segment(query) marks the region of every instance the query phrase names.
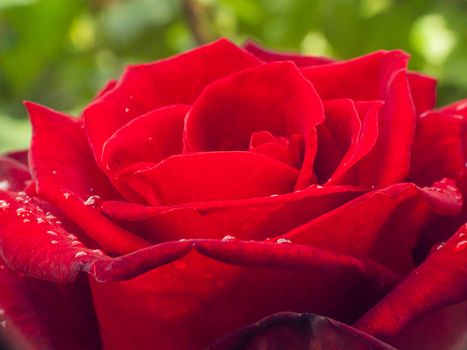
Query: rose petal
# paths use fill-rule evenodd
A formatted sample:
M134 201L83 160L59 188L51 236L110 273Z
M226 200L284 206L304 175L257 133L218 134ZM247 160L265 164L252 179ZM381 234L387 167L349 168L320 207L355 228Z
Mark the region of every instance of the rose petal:
M250 139L249 151L264 154L269 156L294 167L299 168L303 158L303 135L294 135L288 139L284 137L276 137L267 131L259 131L257 132L253 132Z
M465 173L465 164L466 160L465 151L465 142L467 123L466 119L449 108L445 110L427 112L423 116L419 118L414 143L410 178L417 183L425 185L444 177L449 177L457 179Z
M360 183L361 172L366 169L361 169L358 165L361 160L370 153L374 146L378 136L378 118L382 103L381 101L355 101L355 107L358 113L361 125L360 130L357 137L354 136L346 153L333 173L326 183L326 185L347 184L356 184Z
M443 349L458 350L463 350L467 348L467 302L453 305L434 312L430 312L428 315L404 328L397 336L388 338L388 341L400 350L410 350L414 349L435 350Z
M103 202L102 209L105 213L115 219L129 223L142 235L151 242L162 242L172 240L192 238L216 238L220 239L227 235L234 236L240 239L261 240L283 234L339 206L363 193L364 189L345 186L335 186L324 188L317 188L313 187L302 191L282 195L229 201L189 203L185 205L163 206L150 207L122 202Z
M114 174L134 163L143 162L150 162L157 163L172 155L182 153L183 148L182 141L184 118L190 107L183 105L176 105L174 106L164 107L147 113L134 119L115 132L104 144L102 156L102 162L107 169L111 170Z
M93 282L92 286L104 347L115 349L134 347L141 349L201 349L219 337L269 314L286 309L318 312L331 315L340 319L352 319L396 282L396 277L376 264L350 257L299 245L234 241L199 240L195 241L166 243L161 251L162 245L144 249L126 256L114 259L112 265L103 262L95 264L96 274L103 277L106 272L106 281L131 278L120 282ZM179 246L184 249L188 244L193 247L193 251L185 256L157 268L150 261L160 261L162 252L169 250L169 246ZM173 256L174 249L170 249L169 256Z
M454 215L460 211L462 204L462 198L452 182L436 183L432 188L418 188L414 185L407 183L397 184L381 190L370 192L347 203L330 212L326 213L280 237L301 244L307 244L357 256L367 256L396 271L406 273L413 268L412 250L415 246L418 238L431 213L439 213L445 215Z
M236 199L265 196L273 194L290 192L293 188L298 175L297 170L283 163L269 157L257 153L247 152L208 152L172 156L151 167L135 171L131 169L123 172L119 175L119 180L124 181L145 199L151 205L168 205L204 201L210 201Z
M280 61L292 61L299 67L303 67L319 65L330 63L334 61L331 59L326 57L310 56L301 55L296 53L291 53L277 52L263 48L258 44L251 40L247 40L243 46L246 50L265 62Z
M315 162L315 171L318 177L320 183L334 184L345 177L349 179L352 177L357 178L353 181L358 183L358 174L352 175L348 173L355 164L370 152L374 145L378 134L377 125L378 119L378 113L382 105L381 101L355 102L349 99L340 99L336 100L329 100L324 103L326 118L324 122L318 126L318 151Z
M82 269L86 269L90 262L97 258L103 258L97 253L84 247L77 237L68 232L53 214L45 211L49 209L37 200L28 196L6 191L0 191L0 224L2 228L0 232L0 251L6 263L17 271L33 277L51 281L70 281L75 279L78 272Z
M436 80L429 76L424 75L418 72L408 72L407 76L413 101L417 115L419 115L435 106L436 98ZM265 62L278 61L292 61L300 68L337 62L332 59L326 57L306 56L293 53L289 53L277 52L263 48L258 44L251 40L249 40L242 46L248 51Z
M29 169L22 163L12 158L0 156L0 189L3 190L20 191L24 190L27 184L31 177L29 173Z
M357 100L383 100L385 104L380 114L379 129L379 136L375 147L371 153L365 160L364 170L361 175L361 180L363 184L385 186L403 180L406 176L409 169L410 154L415 128L415 112L408 85L406 68L409 56L400 51L379 51L374 53L351 60L319 66L302 68L303 75L312 82L322 99L350 98Z
M62 114L32 103L26 103L30 116L33 129L33 135L31 145L31 169L36 182L38 195L44 198L57 207L71 219L81 227L86 234L103 248L114 253L123 253L146 246L144 241L112 223L87 204L91 204L100 196L107 199L118 198L104 174L100 172L95 163L85 137L78 122Z
M252 133L259 131L267 131L277 137L281 136L289 138L296 134L303 135L305 144L305 149L298 187L309 185L312 178L312 166L316 148L316 136L315 125L321 122L324 118L321 102L312 85L307 82L293 64L289 62L271 63L229 76L212 84L205 89L187 116L185 123L184 150L190 152L228 150L247 150Z
M25 277L11 270L3 264L3 260L0 258L0 305L0 317L1 323L0 338L4 337L6 347L1 349L11 349L38 350L45 349L58 350L62 349L79 350L83 349L96 350L101 349L97 323L87 280L80 278L71 284L59 284L42 281Z
M110 91L116 86L118 82L115 80L111 80L106 83L106 85L95 95L97 96L93 99L96 100L100 98Z
M410 323L444 307L467 300L467 229L464 224L455 235L426 259L423 263L381 301L363 316L356 324L357 328L361 329L377 337L390 337L394 336Z
M6 156L15 160L21 163L27 167L29 166L29 160L28 162L29 154L29 150L17 150L19 151L14 151L6 153L5 156Z
M85 130L89 137L96 159L100 160L103 145L108 138L121 127L136 117L163 106L178 104L191 104L205 87L210 83L234 72L259 65L261 62L252 55L224 39L215 42L176 56L149 64L130 66L117 85L112 91L106 94L85 109L83 113L85 121Z
M253 324L232 333L211 345L205 350L233 350L237 349L254 350L258 348L272 350L300 349L353 350L395 350L393 347L343 323L324 317L311 314L303 314L288 312L280 312L263 319Z
M409 72L407 75L413 102L415 107L416 114L420 115L426 111L431 109L435 106L436 100L436 79L416 72Z

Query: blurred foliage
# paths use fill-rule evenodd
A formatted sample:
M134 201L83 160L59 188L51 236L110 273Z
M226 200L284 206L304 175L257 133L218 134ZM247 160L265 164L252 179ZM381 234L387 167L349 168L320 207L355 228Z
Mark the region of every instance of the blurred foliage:
M252 37L267 47L318 55L327 55L342 59L352 57L382 48L389 49L402 48L413 56L409 67L436 76L439 80L439 104L445 104L467 96L467 2L463 0L274 0L0 0L0 150L27 145L29 130L21 100L32 100L54 108L77 114L107 80L118 76L126 64L153 60L168 56L221 36L227 37L238 43Z

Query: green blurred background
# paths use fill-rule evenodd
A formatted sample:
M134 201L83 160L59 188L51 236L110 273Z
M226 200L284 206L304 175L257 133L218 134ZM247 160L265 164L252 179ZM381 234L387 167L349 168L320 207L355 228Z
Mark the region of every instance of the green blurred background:
M467 96L467 0L462 0L246 0L0 0L0 151L23 147L28 144L30 132L21 100L32 100L54 108L76 114L109 79L117 77L126 64L149 61L168 56L224 35L239 44L247 38L253 38L270 48L297 51L307 54L326 55L341 59L352 57L382 48L389 49L400 48L412 54L411 68L436 76L439 80L439 104L445 104Z

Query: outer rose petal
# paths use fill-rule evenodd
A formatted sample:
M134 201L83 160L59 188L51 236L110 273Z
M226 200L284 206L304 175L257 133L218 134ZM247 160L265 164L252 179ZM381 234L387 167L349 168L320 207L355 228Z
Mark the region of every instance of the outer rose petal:
M303 246L288 244L230 241L199 240L183 242L172 242L154 246L114 260L111 265L104 262L95 264L96 273L102 278L107 274L106 280L125 278L132 278L121 282L91 283L105 349L115 350L135 347L139 349L201 349L217 338L268 314L282 310L295 310L319 312L343 319L352 319L395 283L395 277L378 265L347 256ZM156 268L167 251L172 260L177 246L181 249L191 246L194 251L168 264Z
M11 270L3 264L2 258L0 258L0 318L0 347L3 339L7 346L3 349L40 350L44 349L59 350L65 349L76 350L86 349L93 350L101 349L100 339L87 279L80 278L71 284L59 284L42 281L25 277Z
M302 314L287 312L281 312L268 317L233 333L211 345L205 350L255 350L259 349L278 350L315 349L338 350L395 350L393 347L343 323L324 317L311 314Z
M205 87L210 83L234 72L259 65L261 62L252 55L224 39L215 42L167 59L148 64L129 67L124 75L114 89L100 98L84 110L85 128L90 140L96 159L100 160L103 144L114 132L134 118L155 109L165 106L176 104L191 104Z
M462 106L462 100L457 103L439 110L427 112L419 118L417 128L413 150L410 178L421 184L426 184L444 177L449 177L458 179L465 174L467 126L467 106L463 109L456 110L458 106Z
M453 184L448 182L436 183L432 188L418 188L413 184L404 183L391 186L387 188L371 192L346 203L334 210L324 214L309 222L294 229L281 237L300 244L307 244L357 256L367 256L396 271L406 273L413 268L412 250L415 246L420 233L433 213L438 213L444 215L454 215L460 211L462 204L462 197Z
M356 59L314 67L307 67L302 69L303 75L311 81L322 99L351 98L357 100L383 100L385 104L380 114L379 135L376 146L371 153L365 160L364 169L361 179L362 184L383 186L404 180L408 172L412 141L415 128L415 112L407 79L406 68L409 56L400 51L380 51Z
M2 190L21 191L25 189L27 183L31 177L29 173L29 169L25 165L14 159L7 157L0 156L0 189Z
M464 224L455 235L444 244L439 246L423 263L381 301L363 316L356 324L358 328L378 337L393 337L412 322L444 307L466 301L467 295L467 230Z
M319 65L335 62L331 59L326 57L309 56L301 55L295 53L291 53L275 52L264 48L259 45L253 41L248 40L243 46L246 50L253 54L260 59L266 62L277 61L292 61L299 67L303 67Z
M239 239L252 240L262 240L283 234L327 212L364 193L365 189L346 186L336 186L319 188L313 186L302 191L282 195L229 201L189 203L184 205L164 206L145 206L123 202L103 202L102 207L104 213L117 220L126 222L148 240L154 243L187 238L216 238L220 239L227 235L235 236Z
M435 106L436 98L436 81L434 78L415 72L408 72L407 76L413 101L417 115L419 115ZM249 40L244 45L245 49L264 61L268 62L275 61L293 61L297 66L302 68L337 62L332 59L326 57L306 56L293 53L286 53L269 50L262 47L253 41Z
M407 75L413 102L415 107L416 114L420 115L424 112L433 108L434 108L436 101L436 81L434 78L421 74L417 72L409 72Z
M323 108L319 97L311 84L300 74L295 65L289 62L271 63L229 76L212 84L206 88L193 106L186 119L185 126L184 148L185 152L228 150L247 150L252 133L260 131L267 131L276 136L291 137L296 134L303 135L305 144L304 157L298 182L298 187L302 188L310 184L312 177L312 166L316 150L316 133L315 126L324 120Z
M267 156L261 154L249 152L203 152L172 156L151 167L135 171L131 169L127 172L122 172L119 176L119 180L125 182L151 205L169 205L203 201L208 201L240 199L265 196L280 193L286 193L292 191L298 176L298 170Z
M112 223L100 214L93 208L84 204L96 200L96 195L106 198L119 198L104 175L100 172L95 163L79 122L59 113L35 104L27 103L33 128L33 135L31 143L31 169L36 181L38 195L46 199L58 208L81 227L88 236L103 248L114 253L124 253L146 246L144 241Z
M9 152L4 155L8 157L9 158L11 158L21 163L27 167L29 164L28 158L29 156L29 150L18 150L20 151L15 151Z

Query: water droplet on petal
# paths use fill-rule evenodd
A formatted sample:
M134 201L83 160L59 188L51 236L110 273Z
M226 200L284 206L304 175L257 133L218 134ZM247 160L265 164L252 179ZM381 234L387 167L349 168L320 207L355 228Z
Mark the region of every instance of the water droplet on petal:
M100 196L96 195L91 195L93 196L89 196L84 203L84 205L89 206L95 208L100 204L100 200L101 200Z
M0 200L0 210L5 212L10 206L10 205L7 201L3 200Z
M29 223L32 221L26 218L24 220L23 218L23 223Z
M26 216L30 214L30 211L25 208L19 207L21 208L17 208L16 212L17 216L21 216L22 217Z
M58 244L58 241L56 240L51 240L50 243L53 244Z
M95 249L91 251L94 253L100 255L104 255L104 252L102 250L98 249Z
M280 195L278 194L272 194L268 197L277 197Z
M460 252L467 248L467 240L463 240L463 241L458 242L456 246L453 251L456 252Z
M75 246L80 245L81 245L81 242L77 241L75 241L75 240L71 242L71 245Z
M53 175L57 175L57 171L56 170L52 170L51 172Z
M71 196L71 194L67 192L65 192L64 191L63 196L65 199L69 199Z
M125 112L126 113L127 113L131 110L127 107L126 106L124 110Z
M232 241L236 239L235 237L230 235L227 235L223 237L222 240L223 241Z
M3 180L1 181L0 182L0 190L8 190L10 186L10 184L7 180Z
M50 235L57 236L57 233L51 230L49 230L45 232Z
M459 233L459 238L461 238L465 237L466 234L464 233Z
M36 222L39 224L45 223L45 220L44 219L39 217L40 218L36 218Z
M88 254L85 252L78 252L75 254L75 258L82 257L82 256L86 256Z
M287 243L291 243L291 240L284 238L280 238L276 240L276 243L281 244Z

